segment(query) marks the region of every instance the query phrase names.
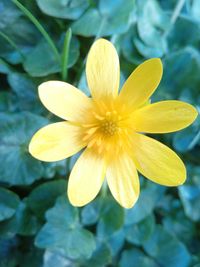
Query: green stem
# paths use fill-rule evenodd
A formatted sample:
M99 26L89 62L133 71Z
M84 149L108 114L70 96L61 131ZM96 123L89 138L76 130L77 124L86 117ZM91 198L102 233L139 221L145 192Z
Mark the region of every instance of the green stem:
M179 16L182 9L185 3L185 0L179 0L175 8L171 18L171 23L172 25L175 24L176 21L178 17Z
M36 27L40 32L46 40L57 58L60 64L60 56L58 51L53 41L42 25L40 23L32 14L29 10L22 5L18 0L12 0L13 3L25 14Z
M200 138L200 130L199 130L194 138L191 142L188 147L188 149L192 149L198 142Z
M176 5L171 17L170 22L170 26L165 30L167 31L165 31L163 36L166 37L169 33L172 27L175 23L178 18L183 7L185 3L185 0L179 0Z
M65 81L67 80L68 70L68 64L69 54L69 50L72 34L71 28L70 27L66 33L64 41L63 51L62 56L62 80Z
M7 36L7 35L0 31L0 36L6 40L16 51L20 54L23 59L24 57L24 56L20 50L17 46L10 38L10 37Z
M95 40L93 41L95 41L101 37L103 28L104 28L106 22L106 18L103 18L101 21L101 23L97 32L96 37L95 35Z
M104 199L107 195L108 188L107 183L105 180L102 186L101 193L101 195Z

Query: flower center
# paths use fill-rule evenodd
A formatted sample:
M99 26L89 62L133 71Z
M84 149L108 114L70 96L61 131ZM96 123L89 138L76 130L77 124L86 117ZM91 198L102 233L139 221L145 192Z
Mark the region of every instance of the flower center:
M88 148L93 148L98 154L105 153L115 148L116 153L121 150L122 147L126 141L127 133L127 126L124 118L124 114L116 107L111 102L110 107L101 102L101 105L95 106L94 110L91 110L91 123L83 125L84 130L83 135L83 141L86 142Z
M104 121L101 126L101 128L100 128L103 133L108 136L112 136L117 133L118 129L118 127L117 123L111 120L112 121Z

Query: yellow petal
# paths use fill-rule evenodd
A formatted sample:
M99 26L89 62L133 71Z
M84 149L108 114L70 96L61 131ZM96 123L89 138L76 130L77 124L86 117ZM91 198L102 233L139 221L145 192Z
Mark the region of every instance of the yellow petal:
M108 185L112 194L114 197L119 203L119 204L125 208L131 208L136 202L139 196L140 187L139 184L139 180L136 168L130 156L123 154L125 155L122 155L112 162L108 168L106 176L107 178Z
M169 148L161 143L151 138L144 135L136 133L132 135L132 152L135 164L138 171L151 180L159 184L169 186L175 186L183 184L186 178L186 170L184 165L180 158Z
M103 159L97 154L95 154L91 149L86 149L77 161L74 166L70 175L68 185L68 196L70 201L72 205L77 206L82 206L88 203L94 199L98 193L102 185L105 175L105 163Z
M152 59L146 60L146 61L138 66L132 73L126 81L121 90L119 99L123 102L121 103L127 103L129 107L135 108L142 105L146 102L156 89L159 84L162 77L163 69L161 60L158 58L154 58Z
M43 104L49 111L53 113L59 117L64 119L76 122L82 121L84 119L84 115L90 110L91 106L91 100L83 93L78 89L67 83L59 81L50 81L42 83L39 87L39 95L40 99Z
M140 132L155 133L164 133L177 131L182 129L186 127L192 123L196 118L198 114L196 109L191 105L187 103L179 101L162 101L157 103L146 106L134 112L132 117L132 121L135 130Z
M29 145L29 151L31 155L40 160L50 162L61 160L71 156L76 153L80 150L85 146L84 142L82 141L81 130L80 128L71 124L67 122L57 122L59 123L54 123L46 126L37 131L33 137Z
M92 96L97 99L107 97L113 97L117 96L119 85L120 70L119 65L119 60L117 52L115 48L112 43L104 39L98 39L92 46L89 52L86 65L86 73L88 85L90 89Z

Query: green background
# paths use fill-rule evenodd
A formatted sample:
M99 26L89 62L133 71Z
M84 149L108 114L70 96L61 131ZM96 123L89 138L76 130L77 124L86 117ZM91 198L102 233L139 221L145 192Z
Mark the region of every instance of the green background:
M157 185L141 177L141 195L135 207L129 210L122 209L114 200L108 191L107 195L100 193L96 200L83 208L75 208L70 205L66 197L67 178L77 157L54 163L44 163L32 158L28 151L28 144L35 131L51 122L59 120L47 111L38 100L37 86L44 81L65 79L88 94L84 70L86 57L90 47L96 38L104 37L112 41L118 50L121 66L121 83L125 80L135 67L146 59L153 57L161 57L164 65L164 74L161 84L152 98L152 102L169 99L179 99L190 103L199 108L200 96L200 0L140 0L136 1L132 0L21 0L22 4L32 13L27 16L19 6L16 0L0 0L0 172L0 267L100 267L107 266L130 267L200 267L200 122L198 118L191 127L174 134L154 135L156 139L163 142L175 150L186 163L188 176L187 183L177 188L168 188ZM73 29L67 65L65 58L67 54L66 33L69 28ZM68 77L66 78L65 68L68 68ZM37 19L31 22L32 17Z

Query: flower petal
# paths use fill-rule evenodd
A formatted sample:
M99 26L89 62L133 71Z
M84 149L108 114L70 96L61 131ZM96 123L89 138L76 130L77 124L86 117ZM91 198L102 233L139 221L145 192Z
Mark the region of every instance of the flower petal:
M116 50L112 43L104 39L98 39L92 46L89 52L86 65L86 73L88 85L90 89L92 96L97 99L106 97L117 96L119 85L120 72L119 61L118 55Z
M123 103L127 103L129 107L135 108L139 106L140 106L146 102L156 89L159 84L162 77L163 69L161 60L158 58L155 58L147 60L146 61L138 66L132 73L126 81L121 90L119 98L122 102Z
M71 203L75 206L82 206L88 203L94 199L98 193L102 185L105 175L105 163L103 159L99 155L94 153L91 149L86 149L82 154L75 164L70 175L68 185L68 196Z
M169 186L175 186L183 184L186 178L186 170L184 165L180 158L169 148L161 143L151 138L144 135L136 133L132 135L132 152L135 164L139 172L151 180L159 184Z
M40 160L50 162L61 160L71 156L76 153L80 150L85 146L84 142L82 140L81 132L81 128L77 126L72 125L67 122L57 122L59 123L54 123L46 126L37 131L33 137L29 145L29 151L31 155Z
M63 119L72 121L77 122L82 121L86 112L91 109L91 99L89 98L83 93L78 89L71 85L67 83L59 81L49 81L42 83L39 87L39 96L41 101L46 108L51 112Z
M146 106L134 112L132 118L133 124L135 130L140 132L155 133L164 133L177 131L182 129L190 125L196 118L198 114L196 109L191 105L187 103L179 101L162 101L157 103Z
M119 203L122 206L126 208L131 208L136 202L139 196L140 187L139 182L137 171L132 159L128 155L122 154L122 155L112 162L108 168L106 176L107 178L108 185L110 189L112 194Z

